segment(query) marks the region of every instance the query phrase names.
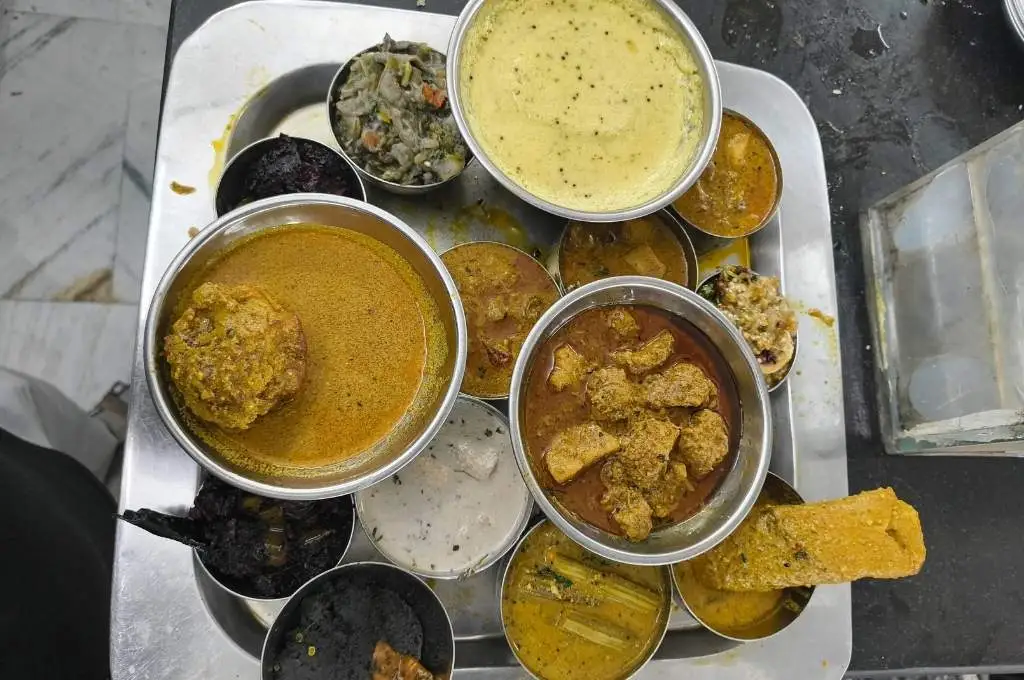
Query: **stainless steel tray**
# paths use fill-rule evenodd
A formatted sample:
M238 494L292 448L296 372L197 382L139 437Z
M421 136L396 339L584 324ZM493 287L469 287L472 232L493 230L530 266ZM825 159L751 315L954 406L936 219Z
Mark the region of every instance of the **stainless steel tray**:
M350 55L378 41L385 32L445 49L455 17L345 4L271 0L242 4L214 16L182 44L170 71L160 134L139 329L158 278L193 229L213 221L213 189L225 157L246 139L283 131L331 142L324 102L316 96L320 81ZM800 356L787 385L772 394L776 433L772 469L795 483L808 500L847 494L845 442L837 324L823 323L837 314L825 170L816 126L799 96L780 80L757 70L719 63L725 105L750 117L774 139L787 183L779 218L750 241L754 268L783 277L786 293L800 308ZM264 626L277 612L229 595L201 575L188 549L121 524L118 529L112 603L111 665L114 678L228 679L257 677ZM681 610L674 613L670 633L641 678L676 677L738 679L840 678L852 653L849 586L819 587L804 615L784 633L761 643L736 645L706 632ZM474 163L453 186L425 197L403 198L373 190L369 198L423 232L438 251L460 241L490 238L545 252L561 232L562 222L515 199ZM149 395L136 348L121 503L125 508L183 509L191 503L200 472L163 428ZM450 610L457 633L456 677L486 679L527 677L515 662L502 636L494 597L497 567L464 582L433 584ZM373 557L373 549L359 531L348 559ZM170 190L171 181L197 188L183 196Z

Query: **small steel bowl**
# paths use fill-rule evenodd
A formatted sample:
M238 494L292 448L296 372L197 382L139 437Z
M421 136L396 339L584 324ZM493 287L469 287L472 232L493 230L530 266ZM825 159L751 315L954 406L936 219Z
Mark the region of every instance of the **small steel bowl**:
M508 635L504 602L504 594L516 556L520 553L525 543L530 536L541 528L550 524L550 520L541 520L532 526L519 540L505 562L498 585L497 595L503 632L515 658L529 675L537 680L558 680L551 678L544 678L535 674L521 656L519 651ZM614 680L629 680L642 670L658 650L668 630L671 611L673 587L669 568L662 566L663 586L663 604L660 614L661 619L658 632L653 638L645 655L631 670Z
M670 210L664 209L644 218L648 219L660 219L670 230L676 238L682 248L686 267L686 288L696 290L699 280L699 265L696 251L693 243L682 223ZM578 287L567 283L561 273L561 258L565 242L574 219L566 224L558 241L546 260L547 267L561 290L568 292Z
M679 601L698 622L710 631L724 638L738 642L745 642L766 639L782 631L800 616L809 602L816 587L788 588L781 593L778 608L770 618L735 627L711 626L693 601L688 601L682 585L686 577L679 563L672 567L672 578ZM770 471L766 478L762 492L778 504L803 504L805 501L789 483ZM721 593L722 597L743 597L738 593Z
M557 301L539 320L525 341L514 370L509 408L513 444L517 462L537 504L558 527L580 545L608 559L636 565L665 565L693 558L715 546L736 528L753 506L765 477L771 457L772 421L767 389L756 360L739 331L718 309L695 293L673 283L647 277L611 277L579 288ZM588 309L613 305L649 305L681 317L703 333L719 352L733 375L740 403L740 436L737 454L718 487L698 512L684 521L655 531L645 541L633 542L597 528L566 511L555 499L552 492L541 487L534 472L527 446L523 420L529 375L544 343L575 316Z
M291 597L271 626L264 641L261 656L261 679L275 680L278 676L274 668L275 657L285 635L298 625L306 598L316 596L328 583L345 581L356 584L370 584L396 593L413 611L422 626L423 644L419 661L438 678L450 678L454 668L455 645L452 624L446 609L431 588L413 574L393 565L375 562L356 562L336 567L310 580ZM369 655L365 662L369 668L370 660Z
M147 381L157 412L176 441L200 466L228 483L255 494L282 499L313 500L353 493L395 473L411 460L434 438L455 402L464 372L467 344L466 321L455 285L436 253L414 229L382 209L353 199L322 194L293 194L264 199L242 207L214 221L184 246L171 262L157 286L147 316L144 337L144 363ZM425 408L420 423L404 437L395 439L373 455L356 458L340 469L333 468L320 475L265 475L234 465L190 431L172 396L172 388L162 350L178 298L210 261L231 245L260 231L286 224L308 223L347 228L373 237L397 251L416 270L438 306L447 337L449 352L442 370L443 389L434 403Z
M219 217L242 205L242 183L252 163L271 151L281 142L280 137L276 136L255 141L242 149L229 160L223 170L215 192L215 211ZM366 202L366 190L361 177L354 165L347 157L337 150L311 139L288 135L298 143L322 149L338 162L338 168L345 177L351 188L350 198Z
M774 220L780 209L784 189L782 165L776 148L768 135L749 118L731 109L723 109L723 117L730 116L745 122L765 141L769 149L774 165L777 179L775 196L771 208L758 225L743 234L726 236L699 225L683 216L676 206L674 201L670 209L688 226L706 235L720 239L731 239L748 237L758 232Z
M394 564L421 577L444 580L464 579L485 570L503 558L517 542L531 517L533 508L532 498L528 492L524 493L523 502L519 504L519 499L504 497L494 499L495 503L500 505L506 514L510 513L516 515L515 528L504 543L498 545L482 559L467 569L456 571L437 571L406 564L383 548L372 530L364 521L365 494L369 489L365 489L355 495L355 503L361 527L368 540L378 552ZM461 394L457 400L464 405L470 405L484 409L504 431L507 437L509 430L508 420L502 412L484 400ZM454 417L454 408L449 417Z
M488 156L473 134L464 107L460 86L461 52L467 34L480 10L489 0L471 0L461 11L452 32L448 49L448 91L452 112L464 139L476 158L495 179L520 198L538 208L565 218L587 222L609 222L622 221L644 216L666 207L680 196L695 183L712 157L721 122L721 89L714 59L695 24L672 0L653 0L671 23L675 25L691 53L704 85L703 128L701 142L694 153L689 166L670 188L660 195L641 204L603 212L582 211L552 203L531 193L504 173Z
M794 352L787 366L783 369L782 374L771 382L768 381L768 376L764 375L769 394L781 386L786 380L790 374L795 363L799 352L799 331L793 334ZM720 276L723 268L719 268L703 276L696 290L700 291L705 285L714 281ZM757 274L752 268L751 272ZM712 300L708 301L715 304Z
M460 248L486 244L498 246L511 250L529 259L541 269L546 272L553 285L559 298L563 293L563 289L558 280L540 261L524 251L508 244L496 241L471 241L454 245L441 253L442 263L444 260L444 256L453 251ZM506 400L509 396L509 392L478 394L464 391L460 385L460 393L466 396L487 400Z
M331 82L327 95L327 113L330 126L339 147L341 153L365 180L372 185L398 195L421 195L443 186L457 179L474 158L475 151L467 144L467 154L463 170L458 174L446 180L425 185L404 185L379 178L373 175L360 166L354 159L350 158L345 150L345 138L339 125L337 116L335 112L335 105L338 99L337 94L347 80L352 65L356 59L366 53L379 50L382 44L378 43L355 54L340 67ZM443 52L432 47L435 51L444 56Z
M224 590L237 598L260 603L279 604L283 605L294 592L278 597L266 597L254 594L250 591L245 591L244 584L234 583L228 583L222 576L218 576L212 569L205 564L199 551L193 549L193 560L195 568L202 571L211 581ZM347 531L347 538L335 564L340 564L351 546L356 520L355 510L350 497L346 496L336 500L348 499L351 513Z

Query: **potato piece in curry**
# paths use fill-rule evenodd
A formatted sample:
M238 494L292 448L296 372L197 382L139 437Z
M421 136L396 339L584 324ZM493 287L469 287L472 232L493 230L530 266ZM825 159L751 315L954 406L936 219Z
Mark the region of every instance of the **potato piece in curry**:
M703 334L683 319L652 307L638 305L595 308L579 313L544 343L531 367L526 389L525 426L528 453L539 481L565 509L594 526L633 541L643 541L653 530L682 521L697 511L721 480L738 436L739 403L731 373L720 354Z
M174 323L164 342L164 353L170 368L170 376L186 406L198 417L225 428L246 429L258 418L291 398L298 392L306 370L306 341L298 317L284 308L257 287L248 285L231 286L207 282L193 291L187 307Z
M547 271L534 259L516 248L495 242L476 242L459 245L445 252L441 258L456 283L466 314L469 338L467 364L462 386L463 393L485 398L500 398L508 395L514 364L525 338L537 320L559 296L559 291Z

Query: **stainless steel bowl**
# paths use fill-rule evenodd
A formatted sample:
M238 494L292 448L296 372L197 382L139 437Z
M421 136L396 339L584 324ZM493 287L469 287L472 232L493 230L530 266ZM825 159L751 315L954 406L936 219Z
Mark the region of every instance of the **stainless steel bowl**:
M730 116L748 124L766 142L774 165L777 179L776 189L771 208L764 218L753 228L744 233L733 236L724 236L685 218L674 204L669 209L686 224L697 231L709 236L719 239L731 239L747 237L752 235L764 228L775 219L780 208L784 190L783 179L783 170L778 153L770 137L749 118L733 110L725 108L723 112L723 117Z
M662 576L662 589L663 599L661 608L658 614L660 620L657 633L651 639L643 657L629 670L614 680L627 680L638 674L658 650L668 630L672 604L673 583L669 568L660 568ZM546 519L535 523L519 540L503 566L501 578L498 583L497 599L499 604L501 623L508 643L516 659L530 676L539 680L550 680L535 674L520 655L520 651L508 636L507 616L504 604L504 594L515 559L531 535L549 523Z
M280 138L276 136L261 139L251 143L239 151L226 163L216 188L214 205L217 215L221 216L239 206L239 195L244 188L242 184L250 165L269 152L280 143ZM315 140L294 136L289 136L298 143L320 148L337 159L351 187L351 198L366 202L366 191L362 178L354 164L341 152Z
M746 642L765 639L771 637L785 629L799 617L806 607L815 590L815 586L784 589L780 599L779 606L774 615L766 619L739 626L729 627L713 626L703 617L700 609L687 599L681 584L685 578L678 565L674 565L672 572L673 583L680 602L699 623L712 632L726 639L738 642ZM789 483L773 473L769 472L765 480L762 493L770 498L775 504L804 504L804 499ZM722 597L743 596L737 593L722 593Z
M298 626L306 598L314 597L330 583L345 582L355 585L366 584L391 591L399 596L412 611L422 626L423 637L420 662L438 678L450 678L454 668L455 642L450 616L433 590L417 577L394 565L375 562L357 562L336 567L310 580L293 595L269 629L261 653L261 679L276 680L278 675L274 668L275 656L284 636L290 633ZM371 662L367 656L366 665ZM311 656L316 653L315 647Z
M500 247L511 250L527 258L547 274L559 298L563 293L563 288L554 274L538 260L524 251L508 244L496 241L469 241L454 245L440 254L443 263L446 255L460 248L478 246L486 244ZM509 391L490 393L482 393L476 394L463 390L460 386L461 394L466 396L484 400L499 401L507 399L509 395Z
M649 218L660 219L671 231L682 248L686 269L686 288L696 290L699 280L699 265L696 251L690 237L679 218L670 209L664 209L647 217ZM565 281L561 272L561 257L566 239L574 219L566 224L554 249L550 252L546 262L547 268L562 291L569 291L579 286L572 286Z
M416 231L392 215L371 205L353 199L322 194L293 194L264 199L242 207L216 220L192 239L172 261L157 286L147 317L144 340L144 357L147 380L158 414L181 447L209 472L235 486L260 495L283 499L314 500L355 492L395 473L411 460L434 438L455 402L462 379L467 351L466 321L455 285L436 253ZM233 243L265 229L293 223L310 223L345 228L368 235L395 249L419 274L438 306L447 336L449 352L442 371L444 388L418 426L403 437L397 437L372 455L359 455L340 468L336 466L320 475L260 475L229 462L188 429L173 399L162 348L177 300L193 278L216 256Z
M499 501L504 514L515 517L514 528L504 542L497 544L478 561L465 569L444 571L406 563L383 547L374 528L367 525L366 494L370 490L364 490L354 495L354 499L360 525L365 535L374 548L389 561L421 577L442 580L464 579L484 571L504 557L519 540L532 515L533 505L531 495L524 491L521 497L501 497ZM459 406L483 409L493 420L493 429L497 432L509 432L508 420L502 412L487 401L460 393L456 407L450 414L451 419L456 419ZM419 518L409 517L410 529Z
M722 102L719 80L714 60L697 27L673 0L653 0L676 27L692 54L704 84L704 103L702 140L686 170L669 189L662 194L642 204L605 212L581 211L552 203L533 194L506 175L488 156L473 134L466 116L460 90L461 51L468 31L481 8L488 0L471 0L460 13L452 32L448 49L448 94L453 115L465 141L476 158L492 176L521 199L545 211L570 219L592 222L614 222L645 216L669 205L694 184L713 155L721 123Z
M779 388L788 378L796 362L799 351L799 329L793 335L794 353L788 364L783 370L781 376L775 378L773 382L769 383L767 375L764 375L769 394ZM706 275L702 278L697 288L698 292L704 285L716 280L722 272L722 268L717 268ZM753 269L747 268L752 272L756 274Z
M612 277L583 286L557 301L539 320L525 342L514 369L509 407L513 444L517 462L536 502L550 519L571 538L588 549L614 561L640 565L664 565L690 559L712 548L734 530L750 511L762 486L771 457L772 423L767 389L756 360L740 333L718 309L695 293L673 283L646 277ZM740 434L737 454L720 484L697 513L684 521L655 531L644 541L634 543L597 528L567 512L555 499L553 494L540 486L528 454L523 420L528 378L542 345L572 318L587 309L610 305L649 305L679 316L701 331L718 350L732 374L740 402Z
M339 90L346 81L353 62L360 56L368 52L380 49L379 43L354 55L341 66L331 81L327 94L327 115L330 126L341 153L367 182L382 189L398 195L422 195L456 180L472 161L475 153L467 144L467 155L464 168L460 173L446 180L425 185L406 185L379 178L367 171L351 158L345 150L345 141L335 113L336 95ZM442 51L431 48L443 55Z

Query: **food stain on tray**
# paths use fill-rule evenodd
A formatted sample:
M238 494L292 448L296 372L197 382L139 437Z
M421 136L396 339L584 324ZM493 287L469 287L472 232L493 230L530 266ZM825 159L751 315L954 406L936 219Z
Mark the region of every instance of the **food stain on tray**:
M481 200L458 208L450 217L445 214L428 219L424 237L435 251L443 251L454 245L475 240L489 240L504 243L534 255L539 250L528 236L526 230L515 216L506 210Z
M808 316L816 319L831 329L835 325L836 318L824 312L817 308L810 308L807 312Z
M208 175L208 184L211 190L215 189L218 183L226 161L225 156L228 142L233 131L238 115L237 113L230 115L227 123L218 138L211 141L211 145L214 152L214 160Z
M710 251L699 256L698 261L700 271L703 276L726 265L735 265L750 267L751 262L749 240L744 237L732 241L721 247Z
M188 195L193 193L197 190L194 186L183 184L173 180L170 184L170 187L173 192L180 195Z

